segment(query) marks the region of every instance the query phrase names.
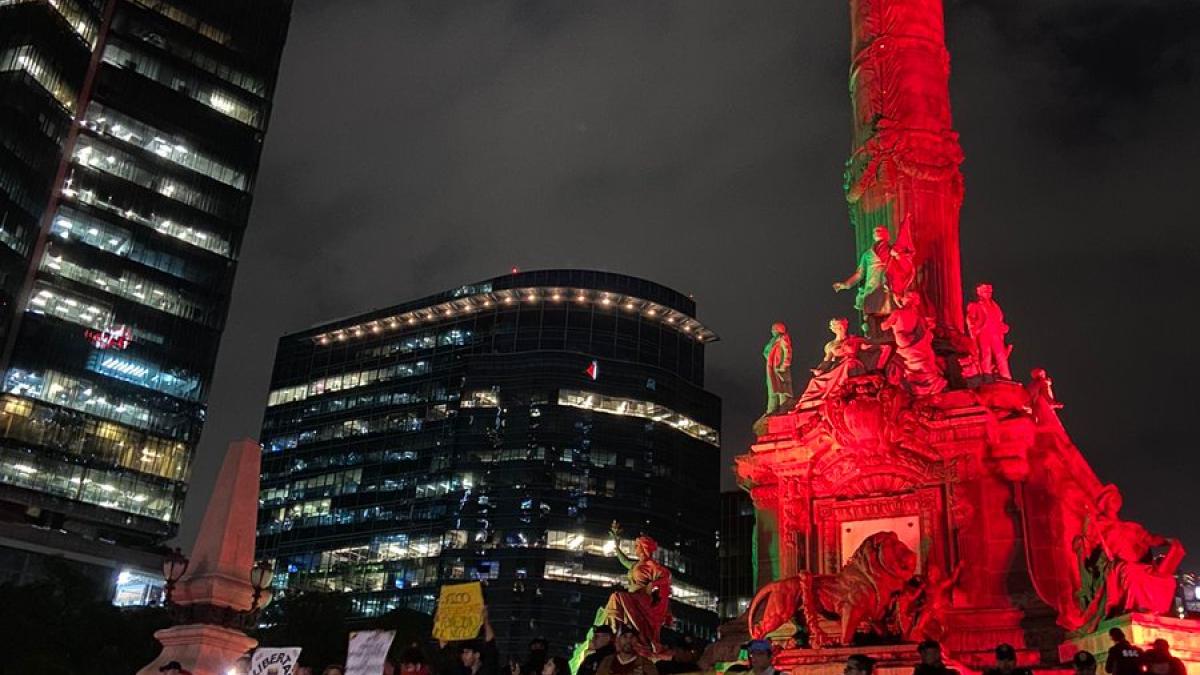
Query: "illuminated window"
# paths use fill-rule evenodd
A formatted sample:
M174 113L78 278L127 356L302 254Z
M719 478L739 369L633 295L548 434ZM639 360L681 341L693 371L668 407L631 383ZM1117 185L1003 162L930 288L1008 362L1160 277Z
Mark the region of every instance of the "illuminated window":
M627 398L608 396L598 393L575 390L560 390L557 404L610 414L643 418L667 425L697 439L716 447L720 447L718 431L661 405L651 402Z
M112 137L150 152L159 157L240 190L245 190L247 181L245 174L188 145L184 141L141 121L93 101L88 105L83 125L96 133Z
M306 384L272 390L268 397L268 407L299 401L326 393L355 388L376 383L415 376L429 372L430 366L429 361L416 361L363 371L356 371L318 379Z
M262 103L247 101L246 97L208 84L187 70L170 64L130 45L124 45L110 39L104 50L103 60L119 68L130 70L183 94L194 100L235 120L258 129L263 129Z
M484 390L465 393L460 404L463 408L494 408L499 406L499 393L497 387L489 390Z
M0 52L0 72L24 71L68 111L75 111L76 93L62 75L52 68L44 57L31 45L23 45Z
M70 279L132 301L176 316L206 324L212 322L211 309L206 303L189 297L171 286L156 283L123 269L120 277L114 277L99 269L85 267L55 254L48 247L38 269L54 275Z
M134 3L159 14L174 22L186 27L215 42L225 46L232 46L230 34L194 16L187 11L164 0L133 0Z
M546 562L544 575L546 579L597 586L609 587L623 585L626 580L624 575L589 568L579 563ZM672 600L710 611L716 611L718 603L715 595L696 586L674 579L672 579Z
M88 358L86 367L94 372L150 389L190 400L198 400L200 393L200 376L179 368L164 370L157 363L106 350L93 350Z

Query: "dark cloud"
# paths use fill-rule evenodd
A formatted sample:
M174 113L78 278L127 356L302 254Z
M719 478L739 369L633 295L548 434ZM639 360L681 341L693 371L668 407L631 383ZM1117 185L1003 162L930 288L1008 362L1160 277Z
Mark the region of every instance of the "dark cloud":
M743 452L762 404L761 349L773 320L789 323L801 365L818 359L828 317L849 313L849 298L828 290L855 262L840 182L851 123L847 87L848 11L841 1L677 2L423 2L298 0L194 483L184 536L194 528L227 441L257 434L277 337L314 323L390 304L520 268L588 266L646 277L695 295L702 319L723 337L709 349L708 386L724 398L725 458ZM1195 178L1200 88L1195 87L1197 18L1195 3L1103 0L957 1L947 6L955 118L967 156L962 235L965 280L991 279L1012 323L1017 371L1044 364L1054 377L1069 429L1102 478L1122 485L1129 514L1200 547L1200 527L1186 516L1199 465L1190 426L1200 358L1188 341L1200 239L1187 203Z

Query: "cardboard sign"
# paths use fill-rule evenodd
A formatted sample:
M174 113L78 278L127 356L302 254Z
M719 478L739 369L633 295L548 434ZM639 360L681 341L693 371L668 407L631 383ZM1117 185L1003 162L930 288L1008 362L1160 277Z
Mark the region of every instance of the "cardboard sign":
M433 637L444 642L475 639L482 625L483 598L480 582L471 582L463 584L442 585L434 620Z
M290 647L282 648L267 647L255 649L251 662L250 675L292 675L296 667L298 656L301 651L301 647Z
M349 636L349 642L346 662L345 675L382 675L385 661L396 631L369 630L351 632Z

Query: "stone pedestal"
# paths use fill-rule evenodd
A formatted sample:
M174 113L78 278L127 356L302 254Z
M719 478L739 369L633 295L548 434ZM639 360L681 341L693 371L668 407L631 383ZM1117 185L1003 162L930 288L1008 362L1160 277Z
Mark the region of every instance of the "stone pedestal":
M187 571L177 585L172 598L178 621L187 623L155 632L155 638L164 646L160 656L140 671L138 675L155 675L163 664L176 660L194 675L223 675L257 642L238 629L254 616L249 613L253 594L249 576L253 565L259 489L260 449L256 441L244 440L230 445L204 516ZM269 592L264 592L260 606L269 601Z
M228 670L243 654L257 646L257 641L236 630L208 624L191 624L159 630L153 636L164 646L161 655L151 664L138 671L137 675L158 675L160 666L171 661L178 661L194 675L225 675Z
M1184 662L1190 672L1200 672L1200 621L1193 619L1180 619L1140 613L1124 615L1102 622L1094 632L1083 635L1070 635L1059 647L1060 660L1067 661L1078 651L1090 651L1096 658L1101 670L1112 643L1107 632L1114 627L1120 628L1133 645L1147 649L1153 641L1160 638L1168 641L1172 654Z
M908 644L895 645L818 649L785 649L779 652L773 660L773 666L792 675L842 675L847 658L854 654L863 654L877 661L873 672L878 675L912 675L913 670L920 660L914 645ZM946 659L947 665L960 670L963 675L967 675L969 671L953 660Z

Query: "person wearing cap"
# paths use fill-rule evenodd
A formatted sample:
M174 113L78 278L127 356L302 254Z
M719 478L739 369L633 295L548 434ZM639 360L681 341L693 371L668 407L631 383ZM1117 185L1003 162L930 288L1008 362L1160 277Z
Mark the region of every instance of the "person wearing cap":
M755 675L787 675L773 668L772 659L772 646L769 641L762 639L755 639L746 644L746 650L748 654L750 669Z
M985 670L985 675L1032 675L1030 669L1017 666L1017 654L1015 648L1008 644L1000 644L995 648L996 666Z
M616 651L613 642L614 634L612 628L607 625L593 626L591 646L592 652L585 657L577 670L577 675L595 675L602 660Z
M1096 675L1097 664L1096 660L1090 652L1084 651L1077 651L1072 660L1072 665L1075 675Z
M920 656L920 663L914 668L913 675L959 675L957 670L949 668L943 663L940 643L934 640L925 640L918 645L917 649Z
M635 648L638 635L638 631L631 626L622 625L616 639L616 651L601 661L597 669L597 675L658 675L658 671L653 661L638 654Z
M875 660L868 656L861 654L855 654L848 657L847 662L843 670L843 675L871 675L875 664Z
M1143 658L1143 650L1129 643L1124 633L1120 628L1114 627L1109 632L1109 637L1114 643L1108 652L1105 665L1105 671L1111 675L1138 675L1142 672Z
M1171 653L1168 641L1162 638L1154 639L1150 653L1161 654L1169 662L1169 675L1187 675L1187 668L1183 661Z

